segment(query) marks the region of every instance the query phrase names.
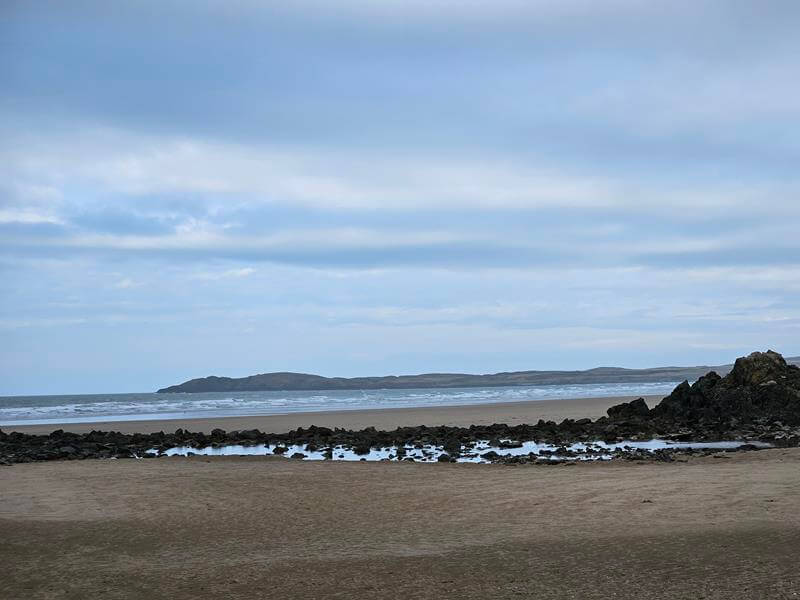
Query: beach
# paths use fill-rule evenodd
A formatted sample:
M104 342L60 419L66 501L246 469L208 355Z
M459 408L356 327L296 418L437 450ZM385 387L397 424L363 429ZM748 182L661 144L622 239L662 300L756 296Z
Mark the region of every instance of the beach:
M647 599L725 600L792 599L800 598L800 448L774 448L754 451L677 454L668 463L631 457L612 461L509 464L305 461L275 456L209 456L67 460L22 463L0 467L0 563L5 567L0 598L60 599L227 598L308 598L433 600L438 598ZM321 412L263 416L43 425L5 428L39 435L60 428L79 433L100 429L145 433L181 429L208 432L215 428L277 432L308 426L389 429L408 426L520 424L604 416L608 407L633 398L618 397L439 407ZM652 407L661 397L648 397Z
M207 433L216 428L228 431L257 428L262 431L278 433L313 425L332 428L361 429L368 427L384 430L400 427L424 425L431 426L443 425L467 427L471 425L488 425L494 423L518 424L535 423L541 419L560 422L564 419L597 418L605 415L610 406L635 399L635 396L546 400L433 407L309 412L241 417L226 417L115 421L111 420L86 423L58 423L35 425L0 426L6 432L17 431L29 434L46 434L58 429L82 434L94 430L111 430L126 433L174 432L178 428ZM644 396L651 407L660 401L663 396Z
M800 448L687 458L688 463L617 463L509 467L500 465L378 463L314 463L267 457L169 458L146 460L97 460L22 464L0 469L0 563L4 568L0 597L38 599L251 598L486 598L793 599L800 595Z

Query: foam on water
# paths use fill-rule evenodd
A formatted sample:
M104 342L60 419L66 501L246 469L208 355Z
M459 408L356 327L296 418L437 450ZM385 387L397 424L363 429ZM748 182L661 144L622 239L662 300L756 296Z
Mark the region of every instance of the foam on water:
M36 424L137 420L269 415L302 412L461 405L570 398L665 395L671 392L678 382L657 382L659 383L546 385L510 387L460 388L435 388L400 390L372 390L310 391L174 394L127 394L0 397L0 426Z

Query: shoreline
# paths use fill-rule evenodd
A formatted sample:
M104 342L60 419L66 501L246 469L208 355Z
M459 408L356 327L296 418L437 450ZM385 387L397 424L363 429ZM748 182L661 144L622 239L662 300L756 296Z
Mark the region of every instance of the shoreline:
M527 401L410 408L386 408L288 413L269 415L215 417L195 417L143 420L109 420L78 423L62 423L0 426L5 433L18 432L33 435L48 434L59 429L75 433L87 433L93 430L116 431L123 433L155 433L160 431L171 432L179 428L195 432L209 433L214 429L233 430L258 429L266 433L282 433L301 427L305 428L313 426L359 430L372 426L379 430L389 430L409 426L437 426L441 425L467 427L471 425L489 425L495 423L506 423L510 425L534 424L540 420L560 422L565 419L596 418L606 415L606 410L611 406L636 399L641 396L617 396L588 398ZM651 407L662 399L661 395L642 396Z

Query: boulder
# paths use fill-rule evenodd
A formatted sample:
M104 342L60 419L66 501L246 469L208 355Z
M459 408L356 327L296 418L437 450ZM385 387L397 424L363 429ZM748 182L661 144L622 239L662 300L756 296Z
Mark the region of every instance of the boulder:
M633 401L612 406L607 411L609 419L614 421L643 419L649 416L650 411L644 399L641 397Z
M460 441L452 438L447 440L443 446L443 449L447 455L456 456L460 455L462 445Z
M753 352L748 356L737 359L729 377L735 384L753 386L763 384L771 381L773 385L785 374L788 365L780 354L771 350L764 352Z
M371 444L368 442L360 442L353 446L353 450L356 455L368 455L371 450Z

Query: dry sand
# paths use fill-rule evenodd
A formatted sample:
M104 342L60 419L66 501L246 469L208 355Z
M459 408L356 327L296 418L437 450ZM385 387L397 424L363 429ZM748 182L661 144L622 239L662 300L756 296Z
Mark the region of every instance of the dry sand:
M800 590L800 449L778 449L694 459L686 463L627 463L513 467L497 465L379 463L313 463L263 457L176 458L39 463L0 467L0 597L7 599L195 599L214 598L468 599L525 598L550 599L797 599Z
M57 428L82 434L93 430L112 430L127 433L148 433L162 431L174 431L178 428L209 433L212 429L237 430L257 428L265 432L282 433L298 427L320 426L359 429L373 426L379 429L390 430L400 426L437 425L463 426L498 423L516 424L527 423L536 423L539 419L561 421L565 418L579 419L585 417L596 418L605 415L609 406L636 399L632 397L583 398L439 407L313 412L263 416L177 419L140 421L114 421L87 423L16 426L2 426L3 431L18 431L31 434L49 433ZM646 396L647 403L652 406L660 401L663 396Z

